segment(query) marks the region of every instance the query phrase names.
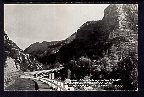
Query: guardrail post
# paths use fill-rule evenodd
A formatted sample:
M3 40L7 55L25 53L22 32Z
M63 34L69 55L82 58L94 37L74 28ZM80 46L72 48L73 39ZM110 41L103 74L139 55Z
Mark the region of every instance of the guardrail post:
M49 79L51 79L51 73L49 73Z

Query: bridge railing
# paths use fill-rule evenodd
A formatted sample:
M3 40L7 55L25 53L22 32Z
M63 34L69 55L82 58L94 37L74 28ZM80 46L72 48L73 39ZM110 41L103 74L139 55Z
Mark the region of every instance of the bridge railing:
M45 83L58 90L59 91L67 91L67 89L65 87L63 82L60 82L56 80L52 80L45 78L40 78L39 80Z

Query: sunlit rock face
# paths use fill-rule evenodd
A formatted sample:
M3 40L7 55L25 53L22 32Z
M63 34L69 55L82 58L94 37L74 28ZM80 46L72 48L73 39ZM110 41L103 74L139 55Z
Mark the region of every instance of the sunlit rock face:
M9 38L7 34L5 32L4 35L4 48L5 62L8 62L5 60L10 60L6 58L9 57L13 59L15 63L15 65L20 67L20 70L24 71L31 70L37 70L41 69L41 65L40 64L36 59L36 58L26 53L15 44L17 43L15 43L11 40ZM8 68L10 67L6 67L4 68Z
M19 65L15 65L15 60L10 57L7 57L5 62L4 75L4 88L5 88L13 84L15 81L13 78L18 75L17 73L20 69Z
M136 53L137 55L138 39L138 5L136 4L112 4L106 8L104 12L104 16L103 21L107 24L107 28L108 27L114 26L112 27L114 28L111 33L110 31L109 38L109 39L114 40L118 41L116 42L115 42L111 49L112 52L115 52L120 56L118 57L124 57L128 55L130 53ZM114 50L115 48L115 51Z

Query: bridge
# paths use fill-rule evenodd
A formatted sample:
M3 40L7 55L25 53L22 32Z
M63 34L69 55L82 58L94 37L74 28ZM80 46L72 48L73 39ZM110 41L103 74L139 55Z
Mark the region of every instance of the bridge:
M65 67L61 67L59 68L47 70L45 70L30 72L24 72L25 75L22 75L19 77L29 79L35 81L38 85L40 91L74 91L74 88L72 87L68 87L68 85L64 82L59 81L54 78L54 73L52 72L57 71L58 71L64 68ZM47 78L43 77L46 75L47 75Z
M46 73L50 73L56 71L58 71L64 68L65 67L61 67L57 68L48 70L43 70L30 72L24 72L24 74L25 74L28 75L26 74L31 75L35 75L36 77L40 74Z

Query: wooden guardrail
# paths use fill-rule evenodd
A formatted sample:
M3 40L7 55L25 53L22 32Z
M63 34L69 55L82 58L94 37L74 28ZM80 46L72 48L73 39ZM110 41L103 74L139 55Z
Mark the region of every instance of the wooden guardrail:
M47 84L48 84L54 88L55 88L59 91L66 91L68 90L64 87L61 86L64 86L64 83L56 81L57 80L52 80L45 78L40 78L39 80ZM60 85L57 84L60 83ZM54 82L53 83L53 81L54 81ZM56 83L55 84L55 82L56 82ZM50 85L51 84L53 85Z

